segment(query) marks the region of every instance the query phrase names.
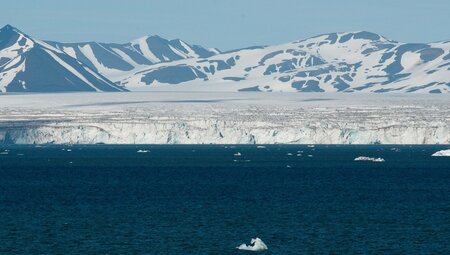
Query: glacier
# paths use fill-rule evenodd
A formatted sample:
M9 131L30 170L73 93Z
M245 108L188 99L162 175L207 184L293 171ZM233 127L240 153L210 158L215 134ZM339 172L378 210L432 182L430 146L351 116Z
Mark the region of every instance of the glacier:
M0 143L9 144L450 144L450 112L449 95L383 94L322 93L318 94L302 93L183 92L160 92L99 93L25 94L6 95L0 96Z

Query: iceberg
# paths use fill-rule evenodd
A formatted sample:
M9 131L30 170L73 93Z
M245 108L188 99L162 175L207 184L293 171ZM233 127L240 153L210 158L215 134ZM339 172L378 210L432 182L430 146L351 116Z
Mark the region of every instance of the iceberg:
M148 153L151 151L147 150L138 150L137 153Z
M259 238L253 238L255 239L251 239L250 245L242 244L241 245L237 247L237 249L242 250L260 252L258 251L263 251L268 250L268 248L266 244Z
M446 150L442 150L437 152L432 155L432 156L443 157L450 157L450 149Z
M364 161L379 162L384 162L386 161L382 158L375 158L363 156L362 156L355 158L354 161Z

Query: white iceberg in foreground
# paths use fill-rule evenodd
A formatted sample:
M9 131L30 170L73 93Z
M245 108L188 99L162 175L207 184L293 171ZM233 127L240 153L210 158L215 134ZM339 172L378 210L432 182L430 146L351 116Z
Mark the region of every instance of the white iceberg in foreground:
M362 156L355 158L354 161L364 161L379 162L384 162L386 161L382 158L375 158L363 156Z
M449 157L450 155L450 149L446 150L442 150L437 152L432 155L433 156L445 156Z
M255 251L255 252L268 250L268 248L266 244L259 238L253 238L255 239L251 239L250 245L242 244L241 245L237 247L237 249L242 250L251 251Z

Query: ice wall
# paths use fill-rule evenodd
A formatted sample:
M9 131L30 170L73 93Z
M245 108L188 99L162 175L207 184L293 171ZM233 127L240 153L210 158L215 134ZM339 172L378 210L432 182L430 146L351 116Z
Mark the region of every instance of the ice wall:
M450 126L441 124L427 126L401 125L365 126L361 125L357 128L349 128L342 124L300 125L277 125L273 123L255 122L240 122L209 120L205 119L201 121L161 122L156 121L151 123L60 123L12 128L0 131L0 139L3 143L26 144L45 144L50 143L61 144L65 143L74 144L94 144L98 143L113 144L275 144L279 143L296 144L426 144L450 144Z

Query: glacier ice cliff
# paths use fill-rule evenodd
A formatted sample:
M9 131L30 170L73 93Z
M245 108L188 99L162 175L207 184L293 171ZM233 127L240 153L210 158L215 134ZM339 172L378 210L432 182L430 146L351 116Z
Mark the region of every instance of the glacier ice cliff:
M302 96L295 94L283 94L243 93L217 94L213 95L197 93L176 94L172 93L126 93L122 95L116 94L104 94L93 98L92 94L82 95L83 99L73 94L58 95L63 99L53 103L46 108L41 106L51 98L51 94L35 95L19 95L3 97L0 113L0 142L11 144L95 144L99 143L112 144L309 144L450 144L450 107L447 96L443 95L434 97L376 96L354 98L350 95Z

